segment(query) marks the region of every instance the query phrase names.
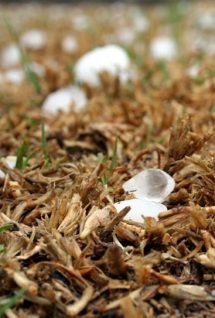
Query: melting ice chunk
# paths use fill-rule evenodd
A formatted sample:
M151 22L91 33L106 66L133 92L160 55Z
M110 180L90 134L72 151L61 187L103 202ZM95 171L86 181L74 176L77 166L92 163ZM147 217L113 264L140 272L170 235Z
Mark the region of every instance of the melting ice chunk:
M44 76L46 72L44 67L42 67L44 66L35 62L31 62L30 64L29 62L29 68L40 77L43 77Z
M7 166L11 169L14 169L16 165L17 157L15 156L8 156L6 157L1 159L4 163ZM1 169L0 171L0 179L4 179L5 178L5 174Z
M200 68L198 64L192 64L192 65L188 67L187 71L187 75L191 77L192 78L194 78L198 76Z
M20 60L20 51L16 44L12 43L3 48L1 55L1 60L2 66L6 68L8 67L12 67L18 64L19 64Z
M16 165L17 157L15 156L7 156L7 157L3 159L8 167L11 169L14 169Z
M134 28L138 31L143 32L147 30L149 26L149 22L145 15L141 14L139 11L135 11L133 17Z
M0 74L0 82L3 83L8 83L12 84L17 85L21 84L23 82L25 78L25 71L27 67L37 74L40 78L41 77L45 75L45 70L43 66L37 63L33 62L32 63L26 64L23 69L19 68L11 68L6 70Z
M210 31L215 29L215 12L205 11L206 12L201 12L201 13L197 18L197 22L201 29L202 28L204 30Z
M87 29L90 25L90 18L82 13L80 13L73 16L72 21L73 26L75 29L80 31L83 30Z
M57 111L69 112L71 106L74 104L76 110L79 110L85 107L87 103L87 98L84 92L84 91L77 87L70 85L72 86L65 87L58 90L48 95L44 102L42 106L42 110L48 115L55 115L59 112Z
M142 216L148 217L152 217L157 218L160 212L166 211L167 210L166 206L160 203L145 200L137 199L132 199L130 200L126 200L115 203L114 206L116 208L117 212L119 212L124 208L129 206L131 208L129 212L127 214L124 219L127 220L131 220L137 222L143 222L143 218Z
M10 69L1 74L1 82L6 83L14 84L18 85L22 83L25 77L25 74L23 70L18 68L16 69Z
M24 47L34 50L38 50L43 49L46 44L47 40L47 36L45 32L41 30L37 29L32 29L27 31L21 36L20 41L21 45Z
M72 36L71 36L67 35L69 36L64 37L62 41L62 48L64 52L69 53L74 53L78 48L78 44L76 39Z
M119 76L119 79L123 82L129 81L131 72L129 75L130 69L130 61L128 56L126 52L121 47L114 45L106 45L106 46L95 49L83 55L77 62L74 69L76 81L82 83L87 83L93 86L99 86L100 82L99 74L103 72L107 72L114 76Z
M160 169L147 169L139 173L127 181L123 185L123 189L128 192L133 193L136 198L138 198L155 202L163 202L167 197L173 190L175 186L175 182L173 178L167 173Z
M172 59L176 58L177 54L177 48L174 40L166 36L161 36L156 38L151 42L150 49L151 53L154 59L172 60Z

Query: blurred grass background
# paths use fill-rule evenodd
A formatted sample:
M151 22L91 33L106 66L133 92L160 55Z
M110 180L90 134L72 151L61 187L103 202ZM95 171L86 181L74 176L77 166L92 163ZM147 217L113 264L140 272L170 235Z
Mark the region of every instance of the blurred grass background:
M56 3L61 4L65 3L70 4L77 4L84 3L88 4L93 3L105 3L103 4L115 3L136 4L134 3L141 4L145 4L149 5L167 3L171 4L172 3L178 3L183 2L185 3L190 2L194 2L194 0L168 0L125 0L121 1L113 0L68 0L61 0L63 1L57 0L41 0L33 1L18 0L20 1L14 0L0 0L0 4L4 4L13 3L17 4L24 3L36 3L47 4Z

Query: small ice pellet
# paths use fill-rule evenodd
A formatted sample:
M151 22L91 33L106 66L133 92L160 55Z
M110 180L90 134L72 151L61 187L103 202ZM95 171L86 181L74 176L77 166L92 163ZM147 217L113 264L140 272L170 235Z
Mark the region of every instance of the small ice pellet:
M15 66L20 63L20 51L16 44L12 43L7 46L3 48L1 55L1 63L4 68L14 67Z
M47 36L45 32L41 30L37 29L32 29L27 31L21 36L20 41L20 43L23 47L28 48L34 50L39 50L45 47L47 40Z
M74 86L70 85L72 86L65 87L58 90L48 95L43 104L42 107L43 112L47 115L55 115L60 111L65 112L69 112L71 106L74 105L76 111L83 109L86 105L87 103L87 99L86 95L84 91L78 87Z
M103 72L107 72L113 76L118 76L121 81L124 82L128 81L130 77L130 60L125 50L120 47L116 45L105 45L107 46L97 48L83 55L77 62L74 68L75 80L80 83L86 83L93 86L100 86L100 74Z
M1 159L4 163L7 166L11 169L14 169L16 165L17 157L15 156L8 156L4 158L1 158ZM0 168L0 179L4 179L5 178L5 174Z
M78 48L78 44L76 39L72 36L69 36L69 35L65 37L64 38L62 41L62 50L66 53L72 53L76 52Z
M150 51L153 58L159 60L171 60L177 57L177 49L175 41L171 38L166 36L162 36L153 39L150 46Z
M137 222L143 222L143 217L141 216L149 217L153 217L157 219L160 212L166 211L167 210L166 206L160 203L154 202L138 199L132 199L130 200L126 200L115 203L114 206L116 208L117 212L119 212L126 207L130 207L129 211L124 218L126 220L131 220Z
M133 177L127 181L123 185L123 189L129 193L133 193L136 198L157 202L163 202L167 197L173 190L175 186L175 182L173 178L167 173L160 169L146 169Z
M25 73L24 72L22 69L10 69L6 71L2 74L2 76L1 80L4 82L12 84L18 85L22 83L25 77Z

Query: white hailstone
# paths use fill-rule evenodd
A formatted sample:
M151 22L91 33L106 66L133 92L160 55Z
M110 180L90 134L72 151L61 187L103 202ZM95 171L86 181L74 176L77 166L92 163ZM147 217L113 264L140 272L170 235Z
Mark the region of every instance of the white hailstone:
M4 160L6 165L11 169L14 169L16 165L17 157L15 156L8 156L5 158L2 159Z
M27 31L21 36L20 41L21 45L26 48L28 48L34 50L39 50L43 48L46 44L47 40L47 36L45 32L41 30L37 29L32 29Z
M198 76L200 68L198 64L192 64L192 65L188 67L187 71L187 75L191 77L192 78L194 78Z
M133 177L123 184L123 189L128 192L134 194L135 199L126 200L115 203L114 206L119 213L123 208L129 206L131 209L127 214L124 219L127 220L132 220L138 222L143 222L143 216L158 218L159 213L167 210L165 205L161 204L166 198L173 190L175 186L175 182L173 178L161 169L147 169Z
M72 37L74 36L72 36L67 35L69 36L64 37L62 43L62 50L67 53L74 53L78 48L78 44L76 38Z
M52 5L51 12L52 12L51 16L51 20L54 21L56 21L59 25L59 21L63 19L65 19L65 8L66 4L64 4L63 0L62 2L56 3L56 1L52 3Z
M138 11L135 11L133 15L133 23L135 30L139 32L143 32L147 31L149 26L149 22L147 18L142 14Z
M89 17L81 13L77 14L77 15L72 17L72 23L75 29L80 31L83 30L87 29L88 28L90 24L90 20Z
M166 206L160 203L145 200L137 199L132 199L130 200L126 200L115 203L114 206L116 208L117 212L119 212L126 207L130 207L131 209L130 210L124 218L126 220L131 220L137 222L143 222L143 217L141 216L149 217L153 217L157 219L159 213L167 210Z
M4 72L3 71L0 75L0 82L3 83L7 83L17 85L21 84L24 81L25 77L25 71L22 69L16 68L12 68L14 69L9 69ZM45 72L45 70L43 66L34 62L30 63L29 62L29 66L32 71L33 71L40 77L44 76Z
M1 81L4 82L12 84L18 85L22 83L25 77L25 74L23 70L21 69L12 69L5 71L1 76Z
M105 71L109 73L114 76L119 76L119 79L123 82L128 81L130 76L129 72L130 70L130 62L129 58L127 54L123 49L118 46L114 45L105 45L107 46L97 48L83 55L77 62L74 69L76 81L80 83L87 83L93 86L99 86L100 82L99 74Z
M33 62L29 63L29 65L30 69L40 77L43 77L45 74L45 70L44 66L35 62Z
M68 112L69 112L71 106L74 105L76 111L80 110L85 107L87 103L87 99L86 95L83 90L75 86L67 86L69 87L62 88L48 95L43 104L42 107L43 112L48 115L56 115L59 111Z
M209 44L206 38L204 37L195 37L192 43L192 50L195 51L206 52L207 49Z
M124 27L120 29L119 28L119 32L118 30L116 34L116 39L121 43L128 45L132 44L134 41L136 36L136 32L132 29L128 27Z
M1 55L1 62L2 66L6 68L15 66L15 65L19 64L20 60L20 51L16 44L12 43L10 44L4 48L3 49Z
M159 36L161 37L156 37L156 38L152 40L150 47L151 55L152 55L154 59L167 60L171 60L177 57L177 49L175 41L169 37L165 36Z
M0 171L0 179L4 179L5 178L5 174L1 169Z
M215 55L215 44L213 40L213 36L204 36L206 37L201 37L195 38L192 44L192 50L195 52L201 52L206 53L210 55Z
M8 168L13 169L14 169L16 165L17 157L15 156L8 156L6 157L1 159L2 163L3 161L4 163ZM0 179L4 179L5 178L5 174L1 169L0 171Z
M213 30L215 29L215 12L211 12L207 11L209 12L202 12L197 18L197 22L200 28L201 28L208 31Z
M175 186L175 182L173 178L167 173L160 169L147 169L139 173L127 181L123 185L123 189L129 193L133 193L135 197L140 199L147 200L155 202L163 202L167 197L173 190Z

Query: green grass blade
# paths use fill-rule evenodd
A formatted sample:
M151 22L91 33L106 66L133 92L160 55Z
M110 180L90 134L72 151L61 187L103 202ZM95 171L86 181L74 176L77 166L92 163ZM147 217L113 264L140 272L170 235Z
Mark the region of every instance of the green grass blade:
M21 170L25 168L26 167L25 162L26 162L25 157L27 153L29 145L27 144L29 143L23 142L23 144L18 148L16 153L17 157L15 168L16 166L16 168Z
M18 301L22 299L23 296L26 291L26 289L20 289L15 295L7 299L6 300L4 304L2 306L0 303L0 317L4 317L3 316L7 310L15 306Z
M107 175L103 174L105 175L101 176L100 180L103 186L107 185L109 180Z
M105 163L107 161L107 157L102 153L98 153L97 158L98 162L101 164Z
M30 60L26 53L20 45L19 42L19 38L15 30L12 25L6 17L4 15L3 19L8 31L12 38L16 43L17 47L19 48L20 54L20 61L22 65L24 71L27 78L34 88L37 94L41 94L42 92L42 86L37 75L32 69L30 66Z
M23 51L21 54L23 68L25 72L27 78L32 84L37 94L41 94L42 92L42 88L41 84L37 75L31 68L26 59L26 56Z
M9 223L5 224L4 224L0 226L0 233L7 231L11 231L12 230L14 225Z
M118 157L117 159L117 138L114 145L113 153L110 166L109 170L112 171L116 166Z

